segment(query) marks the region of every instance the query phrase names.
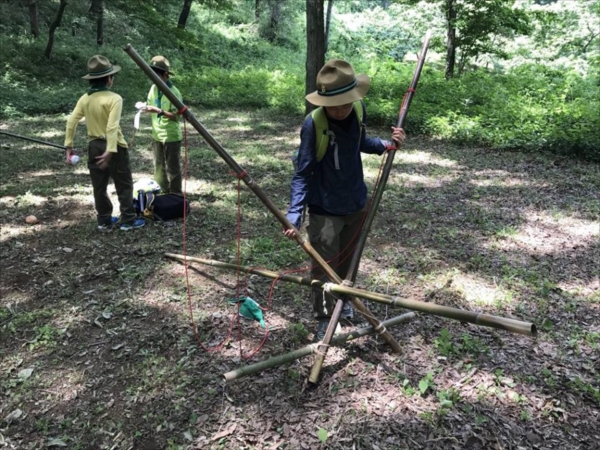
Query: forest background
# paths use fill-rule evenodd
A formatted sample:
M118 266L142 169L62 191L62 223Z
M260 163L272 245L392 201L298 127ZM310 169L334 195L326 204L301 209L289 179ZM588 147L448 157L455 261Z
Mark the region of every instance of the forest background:
M188 123L184 165L191 215L168 226L153 221L135 232L98 233L87 164L67 167L62 151L2 136L0 155L0 447L10 449L247 450L554 449L575 450L597 448L600 437L600 178L596 161L600 161L599 4L590 0L429 0L425 1L259 0L0 0L0 130L62 144L66 117L88 86L83 77L89 56L100 53L122 66L113 89L125 99L121 127L128 141L133 135L134 103L146 98L150 82L122 49L129 42L146 60L161 53L173 63L174 79L193 113L283 212L288 207L292 151L298 143L310 73L318 65L314 47L328 48L323 58L344 57L373 79L368 97L369 135L386 137L409 84L427 28L434 33L427 60L405 124L409 137L398 152L362 258L357 287L402 298L528 321L539 328L535 339L424 314L392 330L404 351L395 355L379 338L364 338L329 351L319 386L306 386L313 358L305 358L226 384L222 374L311 343L315 324L306 288L196 264L185 265L165 258L166 251L306 276L309 257L281 233L281 227ZM145 115L130 152L134 180L153 176L150 119ZM256 322L240 320L229 301L242 287L268 311L269 335ZM382 158L364 155L365 180L371 192L380 172ZM401 309L365 302L376 317L387 320ZM85 126L79 126L75 143L85 145ZM113 186L108 193L117 205Z
M433 31L433 41L417 95L405 126L410 135L423 134L459 144L505 150L542 150L600 161L600 3L590 0L396 0L309 1L257 0L194 1L190 0L59 0L3 1L0 5L1 22L0 115L3 120L37 114L64 114L71 110L86 85L81 79L90 55L101 53L123 68L114 89L124 97L126 111L145 98L149 82L121 49L129 42L147 59L158 53L168 56L175 71L175 81L192 107L266 109L289 116L304 115L306 51L306 6L324 5L327 16L326 58L345 58L373 79L367 101L372 125L392 123L400 99L409 84L416 56L427 28Z

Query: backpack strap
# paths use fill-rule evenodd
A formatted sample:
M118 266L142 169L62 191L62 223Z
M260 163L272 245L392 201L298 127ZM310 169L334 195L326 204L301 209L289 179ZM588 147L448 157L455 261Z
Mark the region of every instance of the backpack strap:
M143 216L149 218L153 218L154 214L153 210L154 206L155 194L150 192L144 194L146 202L145 201L145 206L143 210Z
M316 141L316 156L317 162L320 162L326 154L329 144L330 137L332 134L328 129L328 122L324 107L320 107L313 110L310 114L314 122ZM359 127L359 143L362 138L364 112L365 108L362 99L353 103L353 108L355 112Z

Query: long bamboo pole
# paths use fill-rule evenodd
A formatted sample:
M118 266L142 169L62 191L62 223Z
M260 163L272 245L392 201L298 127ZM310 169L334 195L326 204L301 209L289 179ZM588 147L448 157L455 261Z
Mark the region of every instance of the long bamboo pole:
M357 275L361 257L365 247L367 238L376 214L392 168L394 157L397 151L392 151L387 153L385 164L379 179L379 183L375 192L364 222L363 227L357 241L349 267L344 280L344 285L353 286ZM343 307L344 299L338 299L335 306L319 352L313 365L309 379L310 383L317 383L322 366L331 340L338 323ZM418 83L428 48L431 35L430 29L426 34L416 68L408 91L400 106L397 123L398 128L403 127L412 99Z
M246 376L260 372L267 369L291 362L295 360L318 352L318 348L321 344L315 343L285 354L274 357L228 372L223 375L227 382L233 381ZM336 346L340 346L349 341L362 337L374 334L376 330L372 327L355 329L351 332L334 336L330 345ZM382 322L382 325L386 327L392 327L399 324L408 322L415 317L414 313L410 312Z
M124 50L180 112L185 118L200 134L236 174L239 179L243 181L283 226L285 230L291 229L295 231L295 240L303 249L319 266L332 282L341 283L341 279L327 263L301 235L297 229L291 224L287 218L266 195L245 170L226 151L177 97L164 82L139 55L129 43ZM382 329L380 322L375 318L358 298L354 297L351 301L356 310L365 316L367 321L378 330ZM400 352L401 347L384 327L381 336L394 352Z
M203 264L231 270L240 270L269 278L281 280L309 286L321 287L340 294L357 297L388 305L394 306L460 321L503 330L524 335L533 336L537 335L537 328L533 323L481 313L415 300L405 299L395 296L372 292L339 284L325 283L319 280L310 280L306 278L278 273L262 269L256 269L217 261L174 254L166 253L165 256L176 260L197 262Z
M6 135L9 136L16 138L33 142L65 150L65 146L45 141L37 139L27 137L0 130L0 134Z

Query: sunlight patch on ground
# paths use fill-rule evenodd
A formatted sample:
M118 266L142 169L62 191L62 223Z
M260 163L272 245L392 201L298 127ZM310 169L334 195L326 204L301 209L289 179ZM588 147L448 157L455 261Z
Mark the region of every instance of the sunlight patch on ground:
M556 218L546 212L529 211L522 214L526 222L520 226L517 233L504 241L502 248L509 250L525 249L532 254L539 254L558 253L567 249L572 249L577 246L586 246L598 241L600 233L600 222L567 217Z
M55 129L51 130L47 130L42 132L38 134L39 138L44 140L49 139L51 139L51 142L60 145L62 145L64 141L64 130L60 129Z
M397 152L393 163L421 164L426 164L458 169L461 168L455 161L449 159L441 158L431 153L420 151L413 151L409 152Z
M451 176L429 176L417 174L411 174L403 173L395 176L400 179L406 187L411 187L422 186L434 188L438 188L443 186L447 183L449 183L455 178Z
M513 177L506 175L498 178L482 179L478 179L470 180L470 183L476 186L481 187L503 187L526 186L531 186L535 187L540 188L544 187L544 184L535 183L525 179Z
M9 226L3 225L0 230L0 242L4 242L10 240L28 232L29 229L36 228L40 228L40 226L17 226L13 225ZM21 243L14 242L16 246L20 245Z
M55 171L47 170L41 170L39 171L31 172L27 173L27 176L30 177L44 177L57 175Z
M29 191L25 194L17 197L17 202L20 207L31 206L35 206L39 207L44 204L47 200L47 198L33 194Z
M479 305L492 305L499 301L503 306L512 302L513 297L511 293L472 274L459 272L452 275L452 287L463 296L467 302Z

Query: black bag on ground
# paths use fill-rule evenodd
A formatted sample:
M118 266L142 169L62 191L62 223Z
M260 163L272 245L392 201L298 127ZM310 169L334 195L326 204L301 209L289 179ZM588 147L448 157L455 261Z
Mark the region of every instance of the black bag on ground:
M137 213L145 218L156 219L163 221L168 221L178 219L184 217L184 211L186 216L190 213L189 200L185 199L182 195L176 194L165 194L157 195L151 192L138 191L138 198L134 200L134 206Z

